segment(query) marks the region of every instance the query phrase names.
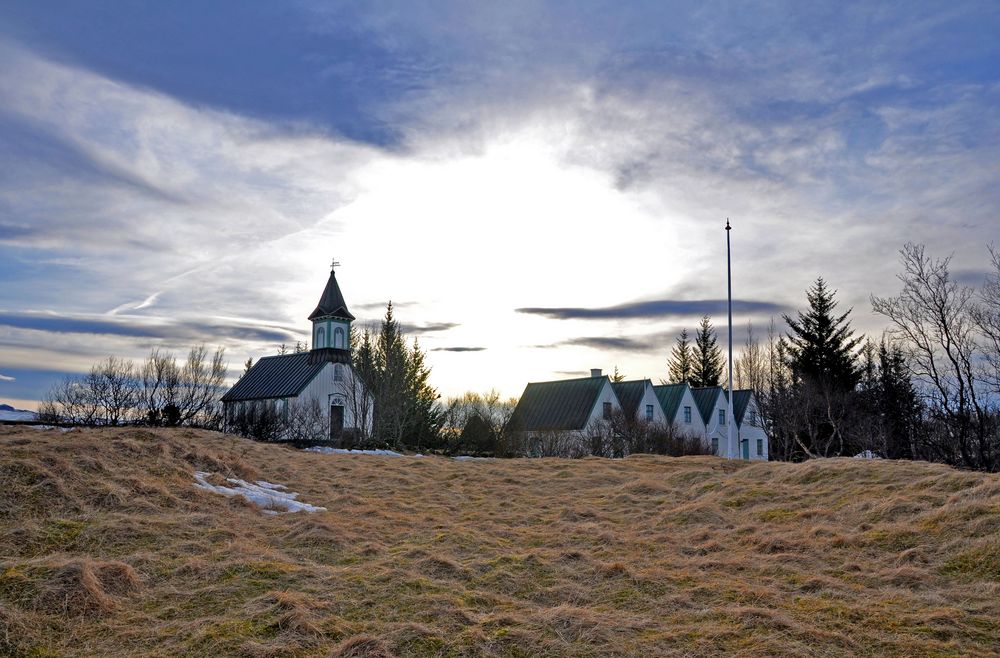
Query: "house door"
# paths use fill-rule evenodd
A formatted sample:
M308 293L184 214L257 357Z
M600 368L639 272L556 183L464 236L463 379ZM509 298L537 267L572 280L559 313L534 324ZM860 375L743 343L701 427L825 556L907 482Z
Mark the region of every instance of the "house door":
M341 405L331 405L330 412L330 440L337 441L342 438L344 426L344 407Z
M742 452L742 457L745 461L750 459L750 448L749 450L750 440L741 440Z

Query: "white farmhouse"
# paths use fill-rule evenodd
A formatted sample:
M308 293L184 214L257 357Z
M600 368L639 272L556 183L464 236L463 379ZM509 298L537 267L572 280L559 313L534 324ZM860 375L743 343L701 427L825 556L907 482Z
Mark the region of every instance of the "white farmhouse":
M373 420L373 403L362 382L355 374L351 364L351 323L355 319L348 309L332 268L329 278L318 305L308 319L312 322L312 349L305 352L261 358L223 397L224 416L228 427L237 415L252 405L268 405L285 417L317 404L328 424L329 439L340 442L346 435L370 434Z

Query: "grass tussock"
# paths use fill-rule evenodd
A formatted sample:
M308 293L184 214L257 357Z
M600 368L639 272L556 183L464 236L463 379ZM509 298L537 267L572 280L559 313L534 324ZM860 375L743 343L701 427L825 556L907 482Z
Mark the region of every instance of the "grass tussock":
M313 454L202 431L126 429L57 431L0 427L0 656L163 656L331 657L490 656L995 656L1000 648L1000 477L917 463L828 460L799 464L750 464L707 457L556 460L472 461ZM210 471L219 484L227 477L284 484L327 513L267 516L247 501L196 489L193 472Z

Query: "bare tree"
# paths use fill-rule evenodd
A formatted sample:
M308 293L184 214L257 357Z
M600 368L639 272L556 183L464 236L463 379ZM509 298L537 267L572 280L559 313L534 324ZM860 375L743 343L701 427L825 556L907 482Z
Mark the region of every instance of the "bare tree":
M178 424L194 424L209 427L218 426L220 419L219 399L228 367L224 359L224 348L218 347L209 361L206 347L202 344L191 349L180 374L179 393L175 402L178 410Z
M939 446L942 458L970 468L994 470L999 465L997 443L991 431L992 422L984 398L984 381L977 369L980 353L976 334L978 317L988 315L977 310L974 290L951 279L949 269L950 257L936 260L927 255L923 246L909 243L900 251L904 272L898 276L904 287L898 296L885 298L871 297L874 311L887 317L893 324L890 333L904 344L913 374L923 385L931 410L946 427L947 442ZM988 285L986 295L992 294Z
M328 420L318 400L312 398L307 400L296 400L289 403L283 421L284 429L282 439L290 441L313 441L326 439Z

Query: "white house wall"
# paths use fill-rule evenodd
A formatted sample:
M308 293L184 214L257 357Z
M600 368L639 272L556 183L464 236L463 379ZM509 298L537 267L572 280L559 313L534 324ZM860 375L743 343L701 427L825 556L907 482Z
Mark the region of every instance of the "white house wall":
M749 455L751 460L769 460L769 442L767 434L761 425L759 410L755 396L752 396L744 413L743 421L739 426L739 440L749 440ZM757 453L757 440L762 442L762 454ZM752 414L755 420L754 424L750 422Z
M587 423L582 429L586 430L587 428L592 427L595 423L604 419L603 406L605 402L611 402L613 411L620 411L621 407L620 403L614 392L609 379L605 378L605 382L588 418Z
M646 386L638 407L636 411L636 420L646 421L646 407L651 406L653 410L653 415L652 422L659 425L667 425L667 420L650 382L646 380Z
M695 436L703 438L707 436L706 426L701 416L696 403L689 387L685 387L684 393L678 406L673 423L677 431L681 433ZM685 422L684 411L685 407L689 407L691 411L691 422Z

